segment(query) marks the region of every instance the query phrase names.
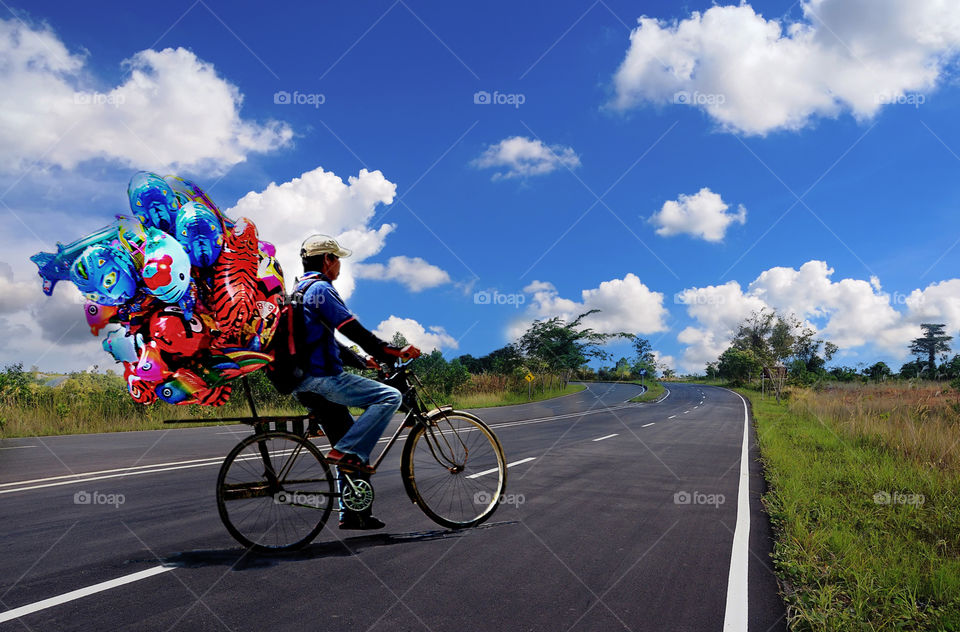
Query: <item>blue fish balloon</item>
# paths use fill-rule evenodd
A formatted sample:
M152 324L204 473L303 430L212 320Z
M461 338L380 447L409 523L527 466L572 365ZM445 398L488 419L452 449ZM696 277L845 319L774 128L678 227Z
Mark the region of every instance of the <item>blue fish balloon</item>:
M181 203L167 182L160 176L151 172L139 171L132 177L128 186L128 196L132 212L146 227L153 227L168 232L173 232L175 227L176 215Z
M190 297L188 291L191 281L191 265L189 257L183 247L170 235L154 228L147 228L147 238L144 244L144 265L142 271L143 282L150 294L167 303L181 303L188 318L192 315L192 306L180 302Z
M70 279L89 301L103 305L119 305L124 303L136 293L140 276L132 258L126 250L113 245L98 244L88 247L73 263L70 270Z
M200 268L206 268L215 263L220 254L223 244L223 234L219 220L215 213L203 204L191 201L185 204L177 213L175 238L184 248L189 256L191 264Z

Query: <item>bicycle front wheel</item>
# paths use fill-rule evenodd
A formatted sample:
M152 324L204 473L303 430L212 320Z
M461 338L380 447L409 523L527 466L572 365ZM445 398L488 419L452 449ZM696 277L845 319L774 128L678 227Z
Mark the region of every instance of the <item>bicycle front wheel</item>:
M496 436L488 426L478 418L468 413L456 411L434 415L426 424L418 424L406 440L402 456L401 468L407 493L426 515L439 524L452 528L464 528L478 525L489 518L497 509L506 484L507 467L502 448Z
M217 503L220 516L229 533L243 545L261 551L295 550L308 544L321 530L329 517L336 496L333 477L318 448L304 437L284 432L267 432L252 435L239 443L229 454L221 467L217 482Z

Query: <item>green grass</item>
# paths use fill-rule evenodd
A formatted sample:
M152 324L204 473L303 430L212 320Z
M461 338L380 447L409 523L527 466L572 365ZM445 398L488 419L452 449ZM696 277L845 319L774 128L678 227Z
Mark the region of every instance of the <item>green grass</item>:
M191 427L211 424L197 421L228 417L247 417L250 413L240 385L236 384L234 395L226 406L217 408L197 406L174 406L159 402L146 406L137 404L130 398L122 378L115 375L78 373L70 375L62 385L55 388L42 386L34 380L13 393L0 387L0 438L154 430L175 427ZM258 413L265 416L306 414L307 410L293 398L279 395L269 385L264 376L257 372L251 378ZM459 408L478 408L528 403L527 393L486 391L474 394L453 395L439 402ZM571 384L565 389L534 390L533 402L578 392L586 387L580 384ZM183 423L171 425L162 423L167 419L183 419ZM361 409L350 409L354 417L362 413Z
M955 471L926 467L875 437L850 436L815 416L791 411L786 403L778 406L772 398L761 399L756 391L740 390L752 402L762 460L770 489L763 499L775 532L773 563L780 581L792 630L960 630L960 478ZM876 493L923 495L923 504L875 503Z
M535 402L580 392L586 389L585 384L568 384L566 388L560 389L550 389L540 392L534 390L532 399L528 399L527 393L504 392L500 393L487 393L452 395L448 403L457 409L495 407Z
M660 382L650 382L648 381L643 384L647 386L647 390L642 394L629 400L631 402L645 402L654 401L660 398L665 392L665 387ZM639 380L632 383L640 384Z

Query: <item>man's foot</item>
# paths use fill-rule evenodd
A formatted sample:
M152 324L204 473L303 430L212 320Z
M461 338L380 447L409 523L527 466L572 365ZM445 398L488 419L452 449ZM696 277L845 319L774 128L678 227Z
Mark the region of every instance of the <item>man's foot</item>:
M365 516L357 514L347 514L344 519L339 522L339 528L342 530L374 530L383 528L386 524L375 517L371 516Z
M334 448L327 453L325 460L327 463L347 470L370 474L375 472L374 468L364 462L357 456L353 454L341 452Z

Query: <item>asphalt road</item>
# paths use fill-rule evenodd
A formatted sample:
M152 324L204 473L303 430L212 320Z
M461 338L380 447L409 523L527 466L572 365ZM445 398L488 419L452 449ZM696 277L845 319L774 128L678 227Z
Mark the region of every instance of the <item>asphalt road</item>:
M382 532L349 532L327 527L312 545L297 554L269 557L247 553L228 535L217 515L213 490L219 463L233 444L250 432L245 426L24 439L0 441L0 630L611 630L785 630L784 609L771 568L769 526L758 499L764 489L751 430L747 458L743 460L745 403L736 393L713 387L671 384L669 395L660 403L626 404L640 389L633 385L591 384L587 391L546 402L476 411L497 430L511 464L506 502L481 528L454 532L438 527L407 500L398 474L400 450L394 448L375 477L375 514L388 524ZM85 492L93 503L77 504Z

